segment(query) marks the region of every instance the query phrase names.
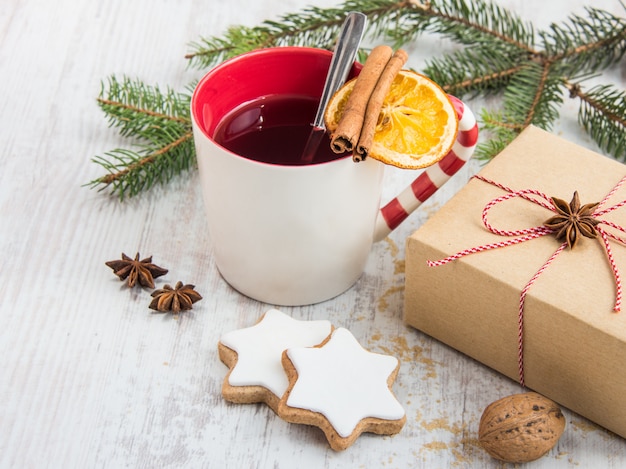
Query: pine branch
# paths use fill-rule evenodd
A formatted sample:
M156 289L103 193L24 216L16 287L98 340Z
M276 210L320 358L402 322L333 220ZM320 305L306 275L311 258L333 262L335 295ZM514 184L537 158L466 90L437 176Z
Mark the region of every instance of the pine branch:
M479 47L462 51L457 51L450 54L442 54L441 57L430 59L422 72L440 85L448 93L464 99L468 94L472 97L482 94L490 94L501 90L509 83L512 76L519 72L522 67L519 63L518 56L513 53L498 53L495 47L484 48Z
M552 25L549 33L539 32L545 50L535 49L532 26L526 27L519 19L496 7L479 1L473 4L474 13L463 0L455 0L445 8L446 15L438 21L450 21L451 26L439 25L439 31L457 41L474 46L431 60L423 72L443 86L446 91L457 96L488 94L504 89L503 103L504 114L485 114L484 127L492 133L494 140L480 145L477 151L479 158L489 159L494 156L520 132L531 123L549 131L558 116L558 107L562 102L562 80L584 72L593 72L618 63L624 55L626 21L597 9L587 8L588 19L571 15L569 24ZM607 151L618 147L605 145L598 132L588 132L601 147ZM609 151L617 158L622 156L620 152ZM596 128L607 129L596 124Z
M530 125L535 125L548 131L559 116L558 106L563 102L562 93L563 84L560 75L556 74L550 63L538 63L530 62L513 76L504 93L503 102L503 112L499 114L484 114L484 127L493 132L499 141L497 145L480 143L477 149L477 157L483 159L488 159L496 155L493 151L501 149L503 144L508 144L523 130Z
M96 156L92 160L106 170L107 174L88 183L92 187L100 187L101 190L111 186L111 192L116 194L121 198L136 195L158 183L166 183L177 174L191 167L195 160L191 127L189 115L190 95L175 92L169 89L163 92L157 87L152 87L125 77L121 82L115 77L111 77L105 87L104 83L97 101L107 117L110 126L117 128L122 136L136 138L137 150L117 149L108 152L103 156Z
M489 133L489 138L479 144L476 150L476 155L478 159L486 160L491 158L500 153L518 134L520 130L520 124L512 124L508 123L501 112L483 109L480 115L480 119L482 123L482 132Z
M599 146L603 150L622 160L626 159L626 92L617 90L612 85L597 85L585 93L579 84L567 84L571 98L580 98L581 102L578 118L581 124Z
M168 144L159 147L147 146L137 151L125 149L116 149L105 153L105 157L96 156L92 160L107 170L108 174L91 181L88 185L92 187L100 187L100 191L110 186L111 194L115 194L122 200L127 197L131 197L151 188L158 183L163 184L168 182L176 175L191 168L192 164L195 160L192 134L190 130Z
M538 64L530 63L518 72L511 81L504 94L504 111L509 117L519 121L523 129L532 124L549 130L551 124L559 117L558 105L562 104L562 94L560 90L561 80L559 75L554 74L550 63L544 63Z
M107 85L103 83L97 102L107 117L110 126L119 128L121 136L136 135L142 138L149 138L154 132L155 125L174 125L188 127L192 126L189 115L190 95L175 92L168 88L163 92L157 87L147 85L139 81L124 77L121 82L113 75L108 80Z
M584 18L573 14L567 22L560 25L552 24L549 31L540 33L544 52L545 60L556 63L560 61L563 67L562 73L572 75L583 73L592 73L610 66L619 62L626 52L626 20L614 16L601 10L590 7L586 9L588 17Z
M506 44L517 50L524 50L529 53L536 53L533 48L534 30L532 24L523 22L519 17L494 3L483 0L468 1L464 0L441 0L433 3L432 13L434 20L429 31L439 33L461 44L472 46L488 43L498 42L502 44Z
M255 49L279 46L312 46L331 49L335 43L337 34L348 11L360 11L367 15L370 22L370 29L381 29L386 22L392 21L397 12L407 5L403 2L384 0L349 0L338 8L328 8L308 7L297 13L285 14L276 21L266 20L256 27L236 26L229 27L224 35L205 38L191 44L191 50L185 57L190 61L190 65L197 68L207 68L223 60Z

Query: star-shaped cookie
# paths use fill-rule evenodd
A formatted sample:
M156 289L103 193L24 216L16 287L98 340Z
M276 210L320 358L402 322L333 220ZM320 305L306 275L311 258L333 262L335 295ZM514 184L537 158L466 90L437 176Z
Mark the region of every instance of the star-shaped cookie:
M399 361L394 357L370 352L364 349L347 329L339 328L334 330L329 340L320 346L312 348L296 347L290 348L284 352L282 361L289 380L289 387L279 403L277 414L289 422L313 425L323 430L331 447L336 450L346 449L364 432L383 434L394 434L400 431L406 420L405 412L390 389L399 369Z
M279 400L286 390L289 383L281 362L282 352L291 347L310 347L322 343L332 333L332 324L326 320L306 321L296 320L275 309L271 309L253 326L229 332L223 335L219 341L218 348L220 358L230 369L223 383L222 394L226 400L236 403L249 403L266 402L276 413Z

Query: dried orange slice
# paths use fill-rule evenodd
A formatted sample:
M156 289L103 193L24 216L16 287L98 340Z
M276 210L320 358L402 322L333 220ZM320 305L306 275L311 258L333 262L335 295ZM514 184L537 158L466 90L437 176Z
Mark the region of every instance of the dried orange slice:
M421 74L407 70L401 70L395 78L384 100L375 131L373 144L369 152L369 156L390 165L408 169L417 169L433 165L447 154L456 140L458 129L458 118L454 107L448 96L439 85ZM325 125L331 133L337 128L343 109L354 86L356 79L352 79L341 87L331 99L325 111Z

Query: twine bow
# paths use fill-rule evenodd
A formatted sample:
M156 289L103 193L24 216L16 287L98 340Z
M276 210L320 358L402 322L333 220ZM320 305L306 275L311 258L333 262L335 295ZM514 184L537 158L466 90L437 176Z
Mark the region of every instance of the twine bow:
M588 204L581 207L576 192L569 206L559 199L549 197L542 192L532 189L515 190L476 174L475 178L502 189L508 194L492 199L484 208L482 214L482 221L487 230L497 235L511 237L510 239L466 249L443 259L435 261L427 261L430 267L441 266L467 255L493 249L515 245L553 233L560 240L565 240L532 277L521 291L518 312L518 368L520 385L525 388L523 340L524 306L527 293L533 284L563 250L569 246L572 250L578 239L576 232L590 238L600 236L615 282L615 294L614 313L620 312L622 300L622 286L621 277L613 256L610 240L626 245L626 239L606 230L602 225L607 226L626 234L626 228L599 217L626 205L626 199L608 208L602 208L626 181L625 175L598 204ZM519 197L547 209L556 214L540 226L517 230L502 230L495 227L488 220L489 211L498 204L516 197Z

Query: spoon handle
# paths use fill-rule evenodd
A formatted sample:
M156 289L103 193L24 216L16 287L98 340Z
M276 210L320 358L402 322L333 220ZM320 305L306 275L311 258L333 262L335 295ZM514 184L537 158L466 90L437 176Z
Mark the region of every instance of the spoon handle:
M350 12L345 19L339 36L337 41L326 79L316 116L313 122L313 128L324 128L324 115L325 109L329 101L334 94L345 82L356 56L365 29L367 17L363 13L357 12Z

